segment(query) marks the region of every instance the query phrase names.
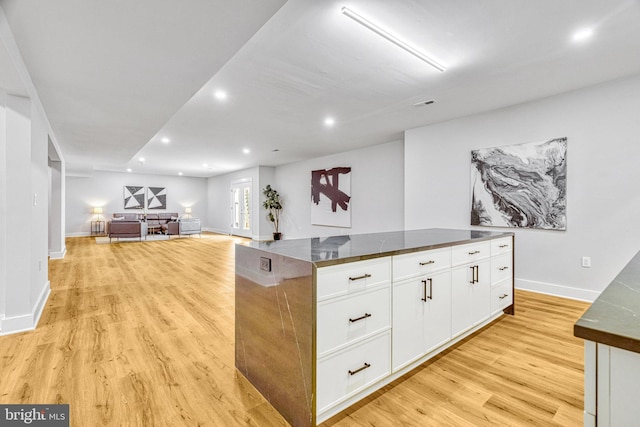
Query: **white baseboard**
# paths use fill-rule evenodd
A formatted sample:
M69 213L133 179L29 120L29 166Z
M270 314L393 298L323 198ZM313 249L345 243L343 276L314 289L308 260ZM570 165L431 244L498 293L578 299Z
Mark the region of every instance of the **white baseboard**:
M50 282L47 281L38 298L33 308L31 313L24 314L19 316L5 317L1 320L0 327L0 336L27 331L35 329L39 321L50 293Z
M50 252L49 255L50 259L62 259L65 257L66 253L66 245L61 252Z
M515 283L515 288L544 294L562 297L577 300L592 302L600 295L600 292L566 286L516 278Z
M203 233L204 231L216 233L218 234L229 235L229 230L225 230L208 227L203 227L202 229Z
M268 234L270 235L254 235L252 236L252 240L259 241L272 241L273 239L273 234Z
M73 232L69 233L67 233L66 232L65 237L82 237L91 236L91 233L89 232Z

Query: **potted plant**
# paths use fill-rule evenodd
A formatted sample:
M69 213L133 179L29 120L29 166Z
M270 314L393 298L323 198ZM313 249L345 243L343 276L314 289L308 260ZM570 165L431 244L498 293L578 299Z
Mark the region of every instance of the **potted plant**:
M279 232L279 224L280 214L283 207L281 201L279 193L276 190L272 189L270 185L267 185L263 190L263 195L266 197L262 205L268 212L267 216L268 220L272 222L274 226L274 230L273 235L274 240L281 240L282 233Z

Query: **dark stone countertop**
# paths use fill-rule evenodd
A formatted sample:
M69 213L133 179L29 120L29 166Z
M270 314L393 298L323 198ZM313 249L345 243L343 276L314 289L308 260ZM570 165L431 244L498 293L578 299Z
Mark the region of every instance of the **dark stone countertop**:
M379 257L413 252L498 238L514 236L512 232L494 232L475 230L436 229L414 230L363 234L297 239L263 242L251 242L244 245L263 251L315 263L319 267Z
M631 260L600 295L578 321L574 324L574 335L581 338L635 352L640 353L640 251Z

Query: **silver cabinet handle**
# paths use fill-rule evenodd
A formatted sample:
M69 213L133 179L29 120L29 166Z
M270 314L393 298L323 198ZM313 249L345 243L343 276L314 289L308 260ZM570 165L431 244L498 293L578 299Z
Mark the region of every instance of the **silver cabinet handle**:
M354 375L370 367L371 367L371 365L365 362L363 366L353 371L349 370L348 371L349 375Z
M505 267L499 267L499 270L502 271L506 270L510 267L506 266L503 266Z
M478 250L472 252L468 252L468 255L473 255L478 254L481 252Z
M349 322L353 323L370 317L372 316L372 314L366 313L362 316L354 319L350 318L349 317Z
M363 274L365 275L354 277L349 277L349 280L351 281L362 280L360 279L370 278L371 276L371 274Z
M504 248L509 247L509 244L502 244L504 245L499 245L499 248Z
M500 296L499 295L499 299L503 299L507 297L508 295L509 294L504 294Z
M434 260L430 260L425 262L420 262L419 265L422 266L433 264L436 262Z

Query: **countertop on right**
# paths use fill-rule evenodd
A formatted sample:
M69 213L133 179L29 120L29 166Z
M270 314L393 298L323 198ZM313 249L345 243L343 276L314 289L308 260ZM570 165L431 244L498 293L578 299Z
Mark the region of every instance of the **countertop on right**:
M635 352L640 353L640 252L638 252L593 303L590 307L574 325L574 335L581 338Z

